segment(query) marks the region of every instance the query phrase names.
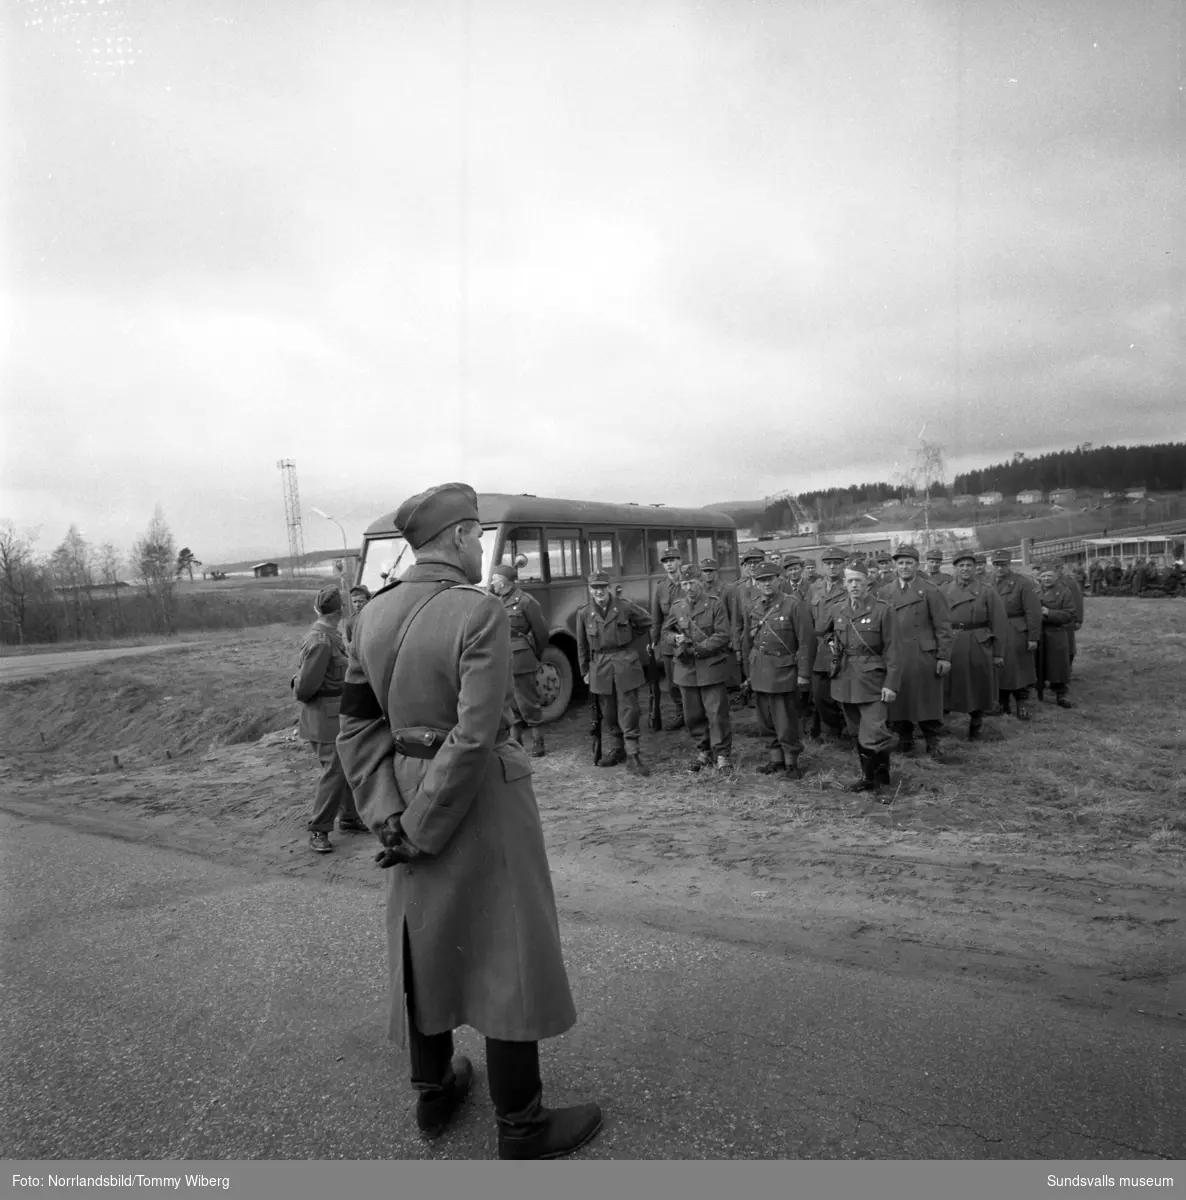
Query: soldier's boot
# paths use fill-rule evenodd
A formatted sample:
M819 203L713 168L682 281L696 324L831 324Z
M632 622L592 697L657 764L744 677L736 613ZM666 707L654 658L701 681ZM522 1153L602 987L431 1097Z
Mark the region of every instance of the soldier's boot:
M938 733L924 730L924 734L926 745L926 753L927 757L935 761L939 762L943 761L940 744L940 737Z
M669 730L678 730L686 727L686 724L682 708L677 708L675 718L665 727Z
M821 739L822 727L820 714L818 709L812 712L809 735L813 740L818 741Z
M880 787L893 788L890 772L890 761L891 753L889 749L884 749L873 754L875 779ZM893 795L884 795L879 792L878 799L883 804L893 804Z
M513 723L510 732L510 739L522 746L526 726L521 723Z
M601 1127L602 1113L597 1103L588 1103L550 1111L542 1105L542 1092L537 1092L531 1103L521 1111L497 1115L498 1135L498 1154L500 1160L538 1160L562 1158L589 1143Z
M532 729L532 745L530 753L530 757L535 758L540 758L545 756L546 752L545 743L542 733L537 729Z
M433 1139L441 1135L454 1115L464 1102L470 1090L473 1077L472 1063L464 1055L454 1058L441 1085L430 1088L421 1088L417 1106L417 1121L420 1131L426 1138Z
M857 752L862 773L862 777L846 785L846 790L855 793L868 791L877 792L880 786L877 780L875 757L873 753L858 744Z
M717 754L715 761L715 769L718 773L731 770L733 765L729 755L725 754Z
M651 768L643 761L639 753L627 754L626 768L628 773L642 777L649 777L652 773Z
M604 768L617 766L628 761L624 748L620 747L614 747L608 754L604 754L597 765Z
M899 722L894 726L898 739L895 748L896 752L903 755L912 755L914 751L914 744L913 723Z
M785 764L781 755L777 758L771 760L756 769L758 773L764 775L775 775L782 774L785 769Z
M798 763L799 755L795 753L791 753L788 757L785 766L785 775L786 779L799 780L803 778L803 772Z
M1072 710L1075 706L1068 700L1066 690L1064 689L1056 692L1056 702L1059 707Z
M969 740L977 740L981 738L983 721L983 713L980 711L975 711L970 714L967 736Z
M997 708L993 715L1009 715L1010 711L1010 693L1002 691L998 695L998 701Z
M711 754L706 751L698 751L696 757L689 765L689 770L694 773L702 771L704 768L713 766L713 759Z
M1035 688L1037 702L1044 702L1045 691L1043 687L1040 685Z
M1015 697L1015 706L1017 719L1023 721L1031 721L1031 715L1026 703L1027 697L1024 698L1019 695Z

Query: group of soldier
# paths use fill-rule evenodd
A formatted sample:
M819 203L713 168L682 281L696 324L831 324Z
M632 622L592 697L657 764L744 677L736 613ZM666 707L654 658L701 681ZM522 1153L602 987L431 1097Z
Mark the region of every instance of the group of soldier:
M1169 596L1178 596L1186 583L1186 573L1181 565L1167 556L1160 564L1153 559L1137 558L1126 563L1114 558L1110 560L1095 560L1088 571L1078 567L1077 572L1081 586L1089 586L1092 595L1102 595L1106 588L1131 591L1134 596L1150 589L1159 589Z
M661 659L675 718L668 728L687 728L695 749L691 771L732 769L731 691L755 706L759 732L769 750L761 773L800 779L804 735L855 744L862 772L849 788L878 795L889 782L890 751L913 754L916 726L931 757L938 759L943 717L950 712L969 715L968 738L980 738L985 714L1013 713L1028 721L1030 688L1042 699L1048 687L1061 708L1073 707L1067 696L1076 631L1084 621L1082 588L1058 564L1040 563L1036 579L1013 572L1009 552L993 554L991 564L970 550L956 552L948 575L941 550L928 552L924 574L919 550L906 543L874 560L833 547L823 553L824 574L794 554L772 559L754 547L742 557L742 579L722 584L716 559L686 564L677 546L668 545L660 555L665 577L655 590L650 611L611 593L610 578L599 572L588 577L590 600L576 615L580 675L599 702L612 744L598 764L644 776L651 773L640 752L641 692L647 673L637 644L645 636L647 657Z

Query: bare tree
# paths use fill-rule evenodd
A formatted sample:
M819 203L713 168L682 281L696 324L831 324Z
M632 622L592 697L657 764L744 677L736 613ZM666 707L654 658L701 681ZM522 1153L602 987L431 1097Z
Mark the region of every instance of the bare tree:
M23 644L26 638L29 619L29 609L35 586L36 567L33 553L34 535L20 534L11 520L3 518L0 522L0 622L15 630L17 644Z
M146 532L135 544L132 551L132 564L137 577L142 583L156 619L165 632L172 632L172 606L175 571L176 551L172 533L158 503Z
M113 627L117 633L127 633L127 623L122 608L119 592L121 581L120 576L124 567L123 555L115 545L109 542L103 544L99 549L96 556L96 563L103 585L111 589L114 600L116 616Z
M920 438L919 445L910 464L899 472L897 478L905 488L912 490L915 495L921 492L923 505L922 521L925 531L926 545L930 544L931 538L930 515L932 491L944 483L946 471L943 445Z
M94 579L92 550L76 526L72 524L62 542L50 556L50 565L63 600L63 609L73 629L76 640L82 640L84 629L95 634L98 630L98 620L93 593Z

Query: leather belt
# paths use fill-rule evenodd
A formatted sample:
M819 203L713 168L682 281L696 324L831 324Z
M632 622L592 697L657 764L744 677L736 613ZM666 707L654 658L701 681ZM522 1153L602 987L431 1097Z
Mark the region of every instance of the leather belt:
M964 631L990 627L990 623L985 620L980 622L952 622L952 626L953 630Z
M399 728L392 731L396 752L405 756L420 759L430 759L434 758L448 736L447 732L427 727Z
M882 657L884 652L881 648L873 649L862 647L855 650L846 650L845 653L850 657Z

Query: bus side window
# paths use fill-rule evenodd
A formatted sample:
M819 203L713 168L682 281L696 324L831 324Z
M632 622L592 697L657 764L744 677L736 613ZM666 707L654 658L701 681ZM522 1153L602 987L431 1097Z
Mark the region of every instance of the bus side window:
M715 557L711 531L697 530L695 562L698 564L705 559Z
M612 534L597 533L590 534L588 540L590 559L590 569L594 571L602 571L608 574L617 574L617 565L614 552L614 538Z
M698 565L698 559L695 555L695 535L693 530L676 530L675 543L680 551L683 563Z
M663 572L660 557L664 549L671 540L670 529L652 529L647 529L647 574L656 574Z
M628 576L635 576L648 574L646 550L646 540L644 530L637 528L625 528L619 531L619 540L623 573Z
M737 566L736 548L734 535L730 532L718 531L715 536L715 557L721 570L733 569Z
M518 555L527 557L527 564L518 568L518 582L542 582L543 578L541 559L541 538L539 529L530 527L516 527L508 531L504 544L503 561L513 563Z
M547 543L549 574L551 580L566 578L579 578L583 576L580 548L581 539L578 530L549 530Z

